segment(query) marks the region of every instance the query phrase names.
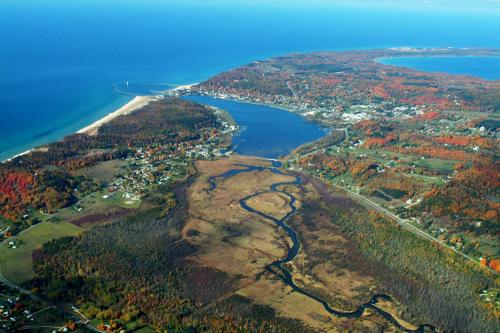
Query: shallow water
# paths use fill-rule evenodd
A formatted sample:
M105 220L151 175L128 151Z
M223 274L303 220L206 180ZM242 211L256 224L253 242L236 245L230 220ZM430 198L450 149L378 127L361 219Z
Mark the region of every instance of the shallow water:
M68 1L64 0L2 0L0 6L0 161L32 147L57 140L93 122L127 102L132 97L115 93L112 84L123 85L128 80L138 94L150 90L144 85L185 84L204 80L217 73L252 61L292 52L388 47L408 45L417 46L500 47L500 27L498 17L478 14L423 13L392 10L379 11L341 6L297 8L289 8L241 5L239 1L227 1L228 5L206 5L204 1L197 1L197 5L182 4L178 1L136 0L117 1L113 0Z

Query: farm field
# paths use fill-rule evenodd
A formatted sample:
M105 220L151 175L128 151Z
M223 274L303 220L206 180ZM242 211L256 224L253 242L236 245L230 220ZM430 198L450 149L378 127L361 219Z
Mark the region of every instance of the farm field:
M40 248L43 244L55 239L70 236L76 236L84 230L75 225L65 222L51 223L53 222L42 222L33 226L14 238L9 240L18 242L17 248L10 248L5 240L0 249L0 266L1 274L9 280L17 284L21 284L29 280L34 277L32 262L32 253L35 249Z
M125 175L127 171L128 162L120 159L101 162L93 166L84 168L76 172L77 175L81 175L103 182L110 182L116 179L116 176L121 175Z

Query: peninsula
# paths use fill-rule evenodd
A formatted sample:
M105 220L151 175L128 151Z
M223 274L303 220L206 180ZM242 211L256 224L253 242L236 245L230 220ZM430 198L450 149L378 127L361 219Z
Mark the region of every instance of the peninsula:
M0 164L0 283L10 319L0 322L13 331L32 326L56 326L79 331L268 332L320 332L353 331L369 332L496 331L498 326L499 207L495 191L499 187L498 138L500 82L475 77L423 72L380 64L377 58L403 56L498 56L499 50L466 49L395 49L294 54L256 62L222 73L200 84L182 86L156 97L137 97L122 108L71 136ZM219 98L278 106L330 129L322 139L304 144L278 159L239 155L231 140L242 133L229 111L188 101L191 95Z

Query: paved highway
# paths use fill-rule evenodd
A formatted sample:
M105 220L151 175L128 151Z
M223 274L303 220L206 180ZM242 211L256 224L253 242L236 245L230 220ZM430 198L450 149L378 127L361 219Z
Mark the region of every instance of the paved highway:
M463 257L468 260L473 262L482 268L487 270L497 275L498 275L498 272L483 265L473 258L438 240L438 239L413 225L408 221L399 217L390 211L374 202L368 198L344 187L333 183L327 183L330 185L345 192L363 203L367 206L393 219L400 225L407 230L418 236L422 238L439 244L450 249ZM310 174L309 175L323 182L325 181L314 175Z
M333 183L327 183L330 185L343 191L375 210L382 213L391 218L408 231L424 239L435 242L452 250L466 259L471 261L483 268L497 275L498 275L498 272L481 264L475 259L438 240L438 239L415 226L410 223L409 221L402 219L390 211L374 202L368 198L344 187ZM324 147L313 150L301 156L297 156L291 161L295 162L301 158L308 156L329 147ZM347 126L344 130L345 134L344 142L348 140L349 136ZM324 182L324 180L308 172L308 174L322 182Z

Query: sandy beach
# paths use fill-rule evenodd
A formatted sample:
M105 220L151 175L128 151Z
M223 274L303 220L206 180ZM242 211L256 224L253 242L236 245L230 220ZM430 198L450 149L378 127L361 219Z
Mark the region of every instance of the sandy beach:
M136 96L129 102L120 108L91 124L81 129L76 132L81 134L96 135L99 127L108 122L114 119L119 116L128 114L146 105L155 98L148 96Z
M148 96L136 96L129 102L113 112L112 112L100 119L76 132L81 134L96 135L99 127L115 118L119 116L128 114L146 105L151 101L154 100L154 97ZM6 162L18 157L29 154L34 151L46 151L47 148L43 146L39 147L36 147L17 154L0 162Z
M180 85L175 88L171 89L172 91L189 90L194 86L200 83L191 83L193 84Z
M155 96L136 96L130 101L118 109L110 113L91 124L77 131L76 133L83 134L92 135L96 135L100 127L104 124L122 115L130 114L134 111L143 107L152 101L155 100ZM42 150L47 148L43 147L36 147L15 155L0 162L5 162L14 159L14 158L28 154L36 150ZM171 89L172 91L189 90L193 86L199 84L197 83L182 85L175 88Z
M81 134L84 133L90 135L96 135L99 127L115 118L119 116L128 114L146 105L150 102L155 99L153 96L136 96L129 102L120 108L91 124L81 129L76 132ZM199 83L191 83L193 84L180 85L170 90L174 91L185 90L190 90L193 86Z
M119 116L128 114L146 105L150 102L155 99L153 96L136 96L129 102L120 108L91 124L81 129L76 132L81 134L84 133L90 135L96 135L99 127L115 118ZM185 90L190 90L193 86L199 83L191 83L193 84L180 85L170 90L174 91Z

